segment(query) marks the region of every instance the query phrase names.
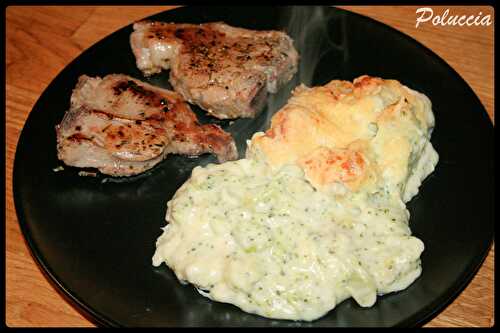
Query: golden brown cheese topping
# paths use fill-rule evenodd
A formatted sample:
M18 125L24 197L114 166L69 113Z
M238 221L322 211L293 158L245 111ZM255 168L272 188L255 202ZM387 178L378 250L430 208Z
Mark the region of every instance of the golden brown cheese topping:
M270 128L264 133L256 133L248 144L247 157L262 158L273 168L277 169L286 164L292 163L302 165L309 180L315 187L322 188L338 184L356 191L363 188L373 191L378 186L392 193L397 193L408 201L410 197L405 188L412 174L411 169L426 150L429 164L437 163L437 157L429 141L434 122L430 101L427 97L402 85L398 81L362 76L352 82L334 80L324 86L311 88L301 86L297 88L286 106L273 117ZM407 189L412 193L416 189Z
M350 149L343 149L320 147L298 159L298 164L304 171L307 178L314 184L331 184L335 182L340 182L352 191L356 191L359 187L364 182L367 177L374 177L370 174L369 161L365 159L362 151Z

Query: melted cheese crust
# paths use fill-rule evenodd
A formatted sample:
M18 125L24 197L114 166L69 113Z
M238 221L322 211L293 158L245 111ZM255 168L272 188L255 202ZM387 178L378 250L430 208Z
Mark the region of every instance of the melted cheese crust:
M426 96L407 87L394 80L387 80L366 76L362 76L351 82L334 80L324 86L309 88L301 86L296 89L288 103L272 118L271 126L265 133L257 132L248 143L247 157L265 160L274 170L290 163L298 164L305 168L307 178L317 188L324 189L328 187L342 185L352 191L376 191L378 187L383 187L388 191L409 201L417 191L421 180L434 170L438 157L429 141L434 124L434 118L431 108L431 102ZM344 159L337 165L345 169L333 168L326 155L338 155L339 150L345 158L353 154L361 155L362 165ZM320 158L313 169L304 164L304 160L316 158ZM423 176L415 175L410 182L409 178L415 173L414 167L426 165L416 172L422 172ZM342 180L341 173L354 173ZM340 176L331 177L334 172ZM419 162L420 157L425 159Z

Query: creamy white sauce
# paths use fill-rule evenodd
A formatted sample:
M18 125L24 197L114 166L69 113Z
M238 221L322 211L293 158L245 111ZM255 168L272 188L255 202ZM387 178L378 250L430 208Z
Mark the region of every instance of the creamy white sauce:
M194 169L191 177L168 203L167 224L157 242L152 264L158 266L164 263L173 270L181 282L193 284L201 294L216 301L231 303L248 312L271 318L312 321L324 315L350 296L361 306L370 307L376 302L377 296L405 289L421 275L420 255L424 249L424 243L412 235L408 224L410 215L404 204L417 194L422 181L433 171L439 157L429 141L434 123L430 100L422 94L405 87L417 99L408 102L406 97L391 95L394 89L385 90L358 100L353 105L346 101L332 105L323 94L309 95L307 88L289 101L295 109L288 112L288 130L298 129L295 136L281 140L261 140L265 133L256 133L248 145L246 159ZM305 175L298 162L304 155L322 147L333 148L349 148L354 141L358 142L370 169L369 177L358 187L350 188L340 181L315 184L314 179ZM321 106L345 133L339 130L332 136L325 132L321 136L314 131L329 127L318 127L302 136L302 121L311 120L300 112L311 103Z
M405 185L402 197L405 203L407 202L418 193L418 190L424 179L434 171L435 167L438 162L439 157L437 153L430 142L431 141L425 140L424 146L421 153L411 169L411 173L408 178Z
M315 190L306 180L299 166L287 165L277 171L272 171L263 163L249 158L222 164L195 168L190 179L182 186L168 203L167 218L168 223L156 243L157 248L153 258L153 265L158 266L164 263L173 270L180 281L192 283L205 296L217 301L231 303L248 312L272 318L310 321L321 317L345 299L352 297L363 307L372 306L379 295L404 289L421 274L420 255L425 245L412 235L408 226L409 214L402 200L383 191L372 193L349 193L339 196ZM406 191L406 197L411 196L428 171L424 162L418 162Z

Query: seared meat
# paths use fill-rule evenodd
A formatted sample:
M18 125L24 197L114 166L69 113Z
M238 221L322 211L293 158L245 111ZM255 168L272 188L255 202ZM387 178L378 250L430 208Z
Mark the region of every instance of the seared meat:
M71 96L71 106L60 124L56 126L58 158L68 165L79 167L93 167L105 174L116 176L128 176L140 173L151 168L166 157L169 152L194 156L208 152L216 154L220 162L237 159L237 152L235 144L231 136L215 124L202 125L198 123L196 116L178 93L156 87L124 75L113 74L102 78L92 78L82 74Z
M163 69L170 69L170 84L188 101L198 105L215 117L223 119L242 117L254 117L265 105L267 93L276 93L280 87L291 79L297 70L298 54L290 37L279 31L256 31L233 27L223 23L211 23L196 25L142 21L134 24L134 31L130 37L131 46L139 69L146 75L158 73Z

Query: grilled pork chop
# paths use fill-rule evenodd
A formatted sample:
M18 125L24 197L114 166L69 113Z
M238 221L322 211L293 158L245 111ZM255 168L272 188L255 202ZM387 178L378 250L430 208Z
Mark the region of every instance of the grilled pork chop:
M146 75L158 73L163 69L170 69L170 83L186 100L199 106L217 118L224 119L242 117L252 118L261 111L265 104L267 93L276 93L278 89L292 78L296 71L299 57L291 38L283 32L275 31L256 31L233 27L223 23L211 23L196 25L142 21L134 24L134 31L130 37L131 46L136 59L137 67Z
M196 116L180 95L174 92L156 87L124 75L113 74L100 78L94 78L84 75L80 77L71 97L71 105L60 124L56 126L58 158L71 166L96 168L103 173L115 176L128 176L140 173L151 168L165 158L167 154L172 153L194 156L209 152L215 154L220 162L237 159L237 152L235 144L231 136L215 124L202 125L198 123Z

